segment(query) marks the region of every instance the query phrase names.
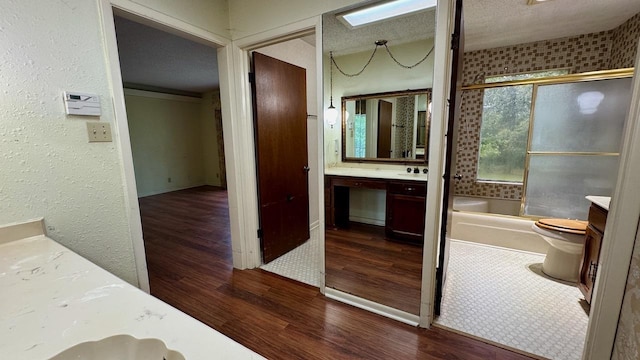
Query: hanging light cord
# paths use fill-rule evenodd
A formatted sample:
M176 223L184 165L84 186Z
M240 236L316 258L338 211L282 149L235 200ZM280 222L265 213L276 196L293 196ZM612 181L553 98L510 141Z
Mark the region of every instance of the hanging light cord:
M376 46L368 60L362 68L361 70L355 73L347 73L341 69L335 60L333 56L333 52L330 52L330 58L332 63L338 70L341 74L347 77L355 77L361 75L365 69L369 66L377 51L378 47L384 46L387 52L394 62L398 65L406 69L411 69L419 65L425 61L433 51L435 47L432 47L424 57L416 63L412 65L405 65L399 62L394 56L391 52L387 45L387 40L379 40L375 42Z

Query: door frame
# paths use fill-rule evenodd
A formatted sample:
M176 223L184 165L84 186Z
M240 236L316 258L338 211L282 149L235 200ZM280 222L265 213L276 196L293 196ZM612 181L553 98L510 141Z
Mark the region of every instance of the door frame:
M233 144L234 158L227 170L230 174L229 183L229 197L230 207L233 198L238 199L238 203L242 203L244 211L239 214L239 232L234 234L232 226L232 242L239 246L234 248L234 267L237 249L241 251L243 268L253 268L261 265L260 240L257 236L259 226L255 151L251 87L249 81L250 66L249 55L250 51L273 44L298 38L313 31L315 32L316 48L317 109L307 109L318 114L317 131L320 138L318 142L318 187L320 192L324 187L324 144L322 140L324 127L323 111L322 110L324 94L323 90L322 17L319 15L274 29L232 41L219 55L219 64L227 70L220 76L222 104L230 104L226 117L223 105L223 118L234 119L233 124L236 129L229 143ZM319 226L309 226L317 232L320 248L324 249L324 197L319 195ZM324 275L324 252L320 251L320 271ZM324 276L321 276L320 290L324 293ZM233 183L237 184L234 190L230 187ZM225 140L227 135L225 126Z
M230 40L159 12L127 0L98 0L98 4L103 35L104 55L107 61L107 74L113 102L115 142L120 154L122 171L125 203L139 288L147 293L150 293L149 281L138 198L125 102L114 20L114 11L124 16L129 16L137 21L187 38L194 41L218 48L220 54L220 48L228 44Z
M636 192L640 177L640 50L636 55L631 106L628 116L620 159L616 189L613 195L601 251L602 263L597 275L582 359L594 360L608 358L612 355L613 348L636 236L640 236L640 192ZM442 140L446 131L446 111L448 107L444 96L434 96L432 103L432 125L430 138L429 169L427 193L425 236L425 243L423 259L422 286L420 326L429 328L434 319L433 308L435 293L435 274L443 191L444 156L445 144ZM444 44L449 44L453 30L453 12L455 0L440 0L438 4L435 57L446 61L434 61L434 90L447 94L450 75L450 52L448 46L437 46L444 40Z

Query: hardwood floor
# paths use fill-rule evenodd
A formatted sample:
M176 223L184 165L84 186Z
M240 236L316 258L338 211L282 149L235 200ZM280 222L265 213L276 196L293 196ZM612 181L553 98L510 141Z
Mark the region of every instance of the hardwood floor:
M422 248L416 245L386 240L383 227L355 223L351 223L348 229L327 229L325 234L326 272L326 286L413 314L419 315L422 260Z
M140 204L152 295L176 307L251 349L270 359L502 359L525 359L529 358L470 338L440 329L425 330L413 327L325 298L317 289L258 269L237 271L232 268L227 198L226 191L210 187L201 187L139 199Z

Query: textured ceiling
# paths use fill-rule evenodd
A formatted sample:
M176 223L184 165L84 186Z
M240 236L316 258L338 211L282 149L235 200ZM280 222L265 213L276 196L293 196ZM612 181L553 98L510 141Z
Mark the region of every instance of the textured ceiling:
M640 11L640 0L553 0L535 5L527 5L527 0L464 0L465 51L498 47L609 30L618 26ZM428 11L364 27L351 31L336 18L334 14L346 11L346 8L323 15L323 51L327 53L331 51L338 55L373 49L374 41L380 39L389 40L389 45L409 42L421 39L434 37L435 27L435 11Z
M534 5L527 5L527 0L465 0L464 5L465 35L465 51L498 47L609 30L619 25L640 11L640 0L554 0Z
M390 47L401 44L434 37L435 31L435 9L421 12L411 15L397 18L366 26L352 30L349 29L336 18L335 14L344 11L344 8L336 12L323 14L323 52L326 53L333 51L335 55L341 55L359 52L367 50L373 50L375 41L382 39L387 40Z
M151 88L171 89L194 93L200 93L219 88L217 53L216 49L193 41L116 16L115 21L122 76L124 83L140 85Z

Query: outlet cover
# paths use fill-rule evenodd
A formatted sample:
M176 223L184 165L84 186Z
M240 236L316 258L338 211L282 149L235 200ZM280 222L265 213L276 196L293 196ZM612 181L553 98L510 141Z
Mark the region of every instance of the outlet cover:
M104 122L87 122L87 133L88 131L89 142L112 142L112 135L110 125L110 123Z

